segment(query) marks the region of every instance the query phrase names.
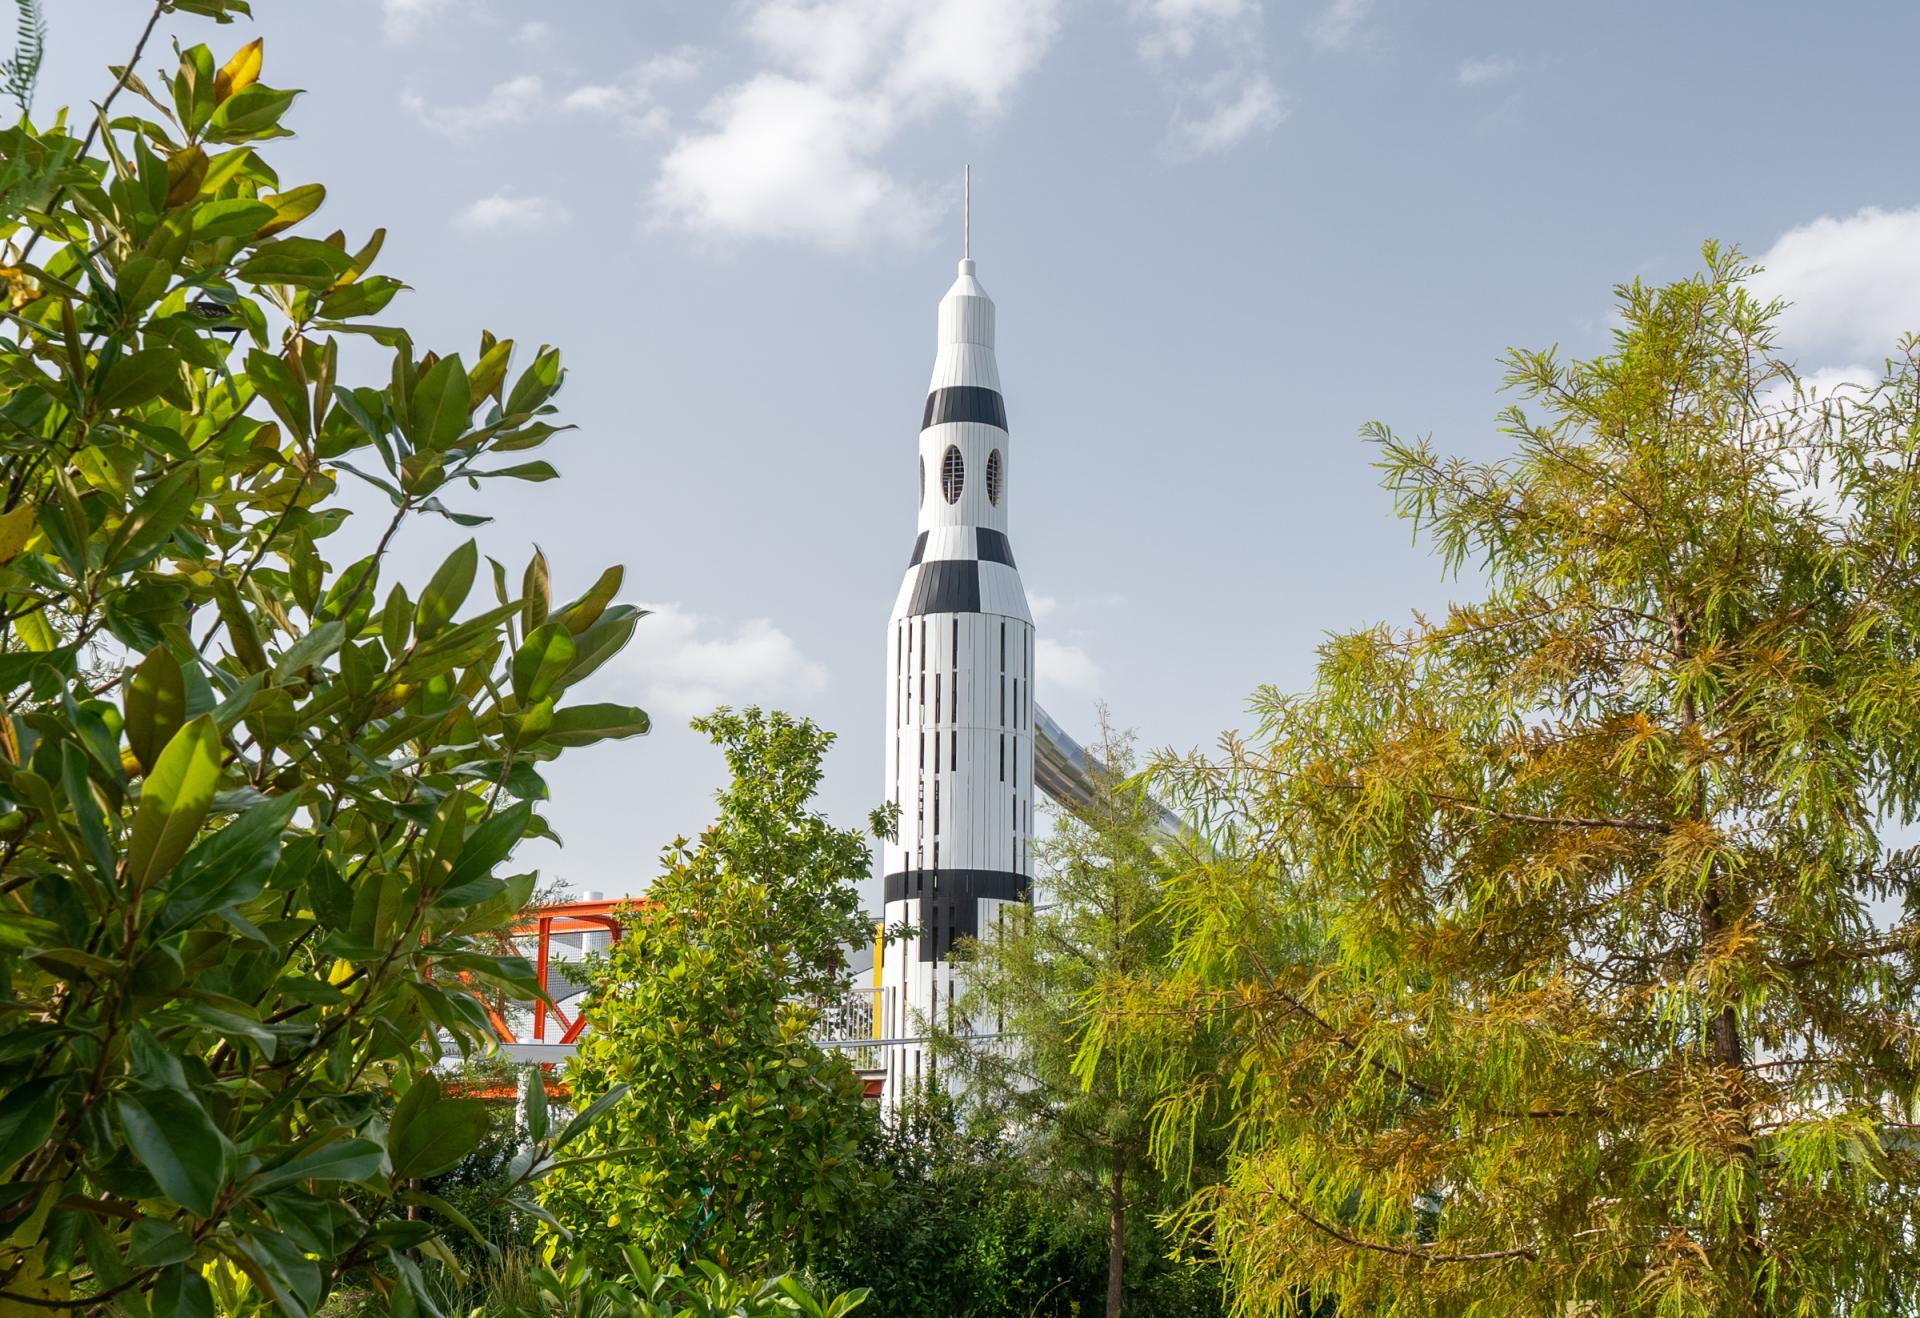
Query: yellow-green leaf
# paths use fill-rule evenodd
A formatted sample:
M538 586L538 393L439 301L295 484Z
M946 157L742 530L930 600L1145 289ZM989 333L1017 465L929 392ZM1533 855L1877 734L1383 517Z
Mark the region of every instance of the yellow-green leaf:
M509 339L495 342L483 352L468 377L470 409L478 407L483 400L490 396L497 397L502 387L514 341Z
M124 705L125 730L129 745L143 770L152 773L160 754L183 724L186 698L184 676L178 663L163 644L149 652L128 677Z
M102 409L117 410L138 406L157 396L164 396L183 406L190 401L180 375L182 360L178 353L170 349L152 348L133 353L119 360L99 387L97 398Z
M576 637L594 624L599 618L618 591L623 581L624 569L622 565L615 565L605 570L586 594L563 611L559 618Z
M470 416L469 381L459 355L455 353L436 361L419 383L412 399L410 435L417 449L437 451L443 450L464 433Z
M125 883L130 890L140 892L167 874L191 846L211 806L220 775L222 750L219 730L211 714L204 714L183 726L166 745L152 771L146 776L133 825L125 871Z
M554 683L567 669L574 657L575 647L572 637L564 625L556 622L540 626L531 633L515 653L512 663L512 681L515 698L522 707L532 705L550 692Z
M20 553L31 536L35 526L36 508L32 503L23 503L10 511L0 515L0 564L9 561Z
M422 641L435 635L444 627L465 600L471 589L477 567L477 544L470 539L454 551L436 571L422 595L416 610L416 633Z
M268 667L268 660L258 632L239 595L237 587L231 579L223 575L214 579L213 588L218 613L227 632L231 652L246 674L262 672Z
M523 605L522 621L525 631L529 633L546 622L551 608L551 593L549 568L543 552L537 547L523 575L522 591Z
M304 184L285 192L263 196L259 200L273 208L274 217L255 231L254 238L264 238L287 229L314 212L325 200L325 189L321 184Z
M196 145L174 153L167 161L167 176L168 180L165 204L170 209L185 205L197 197L207 174L209 161L203 149Z
M214 99L216 104L225 100L234 93L257 81L263 62L263 40L256 37L237 51L217 72L214 83Z
M46 653L58 648L58 639L47 622L42 609L34 609L15 618L12 623L15 633L27 650L37 653Z

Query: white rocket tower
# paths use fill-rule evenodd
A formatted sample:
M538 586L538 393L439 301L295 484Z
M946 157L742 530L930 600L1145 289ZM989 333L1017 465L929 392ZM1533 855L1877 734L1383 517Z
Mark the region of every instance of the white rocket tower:
M886 1100L889 1106L930 1075L927 1053L913 1040L930 1020L966 1031L969 1025L954 1014L955 976L948 954L958 939L981 934L1028 897L1031 881L1034 635L1031 615L1008 538L1010 459L1007 419L994 352L995 308L976 278L968 241L955 281L939 304L936 358L919 437L918 534L891 618L887 642L887 798L899 806L898 839L884 846L884 916L887 927L912 926L919 934L885 944L881 964L882 1010L899 1042L886 1047ZM991 1030L992 1022L972 1022L974 1031Z

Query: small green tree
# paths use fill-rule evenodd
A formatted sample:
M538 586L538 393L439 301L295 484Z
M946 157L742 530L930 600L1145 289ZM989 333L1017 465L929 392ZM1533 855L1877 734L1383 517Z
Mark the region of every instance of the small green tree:
M1151 1155L1151 1114L1157 1096L1144 1085L1125 1086L1113 1057L1083 1053L1089 1000L1101 997L1111 982L1150 978L1164 969L1174 933L1166 916L1165 883L1179 865L1156 803L1127 779L1134 762L1129 738L1112 733L1103 710L1089 801L1059 816L1053 836L1039 848L1044 902L958 950L964 972L961 1012L983 1039L935 1029L935 1055L954 1073L968 1109L993 1125L1036 1164L1035 1183L1056 1193L1060 1205L1076 1213L1096 1204L1106 1240L1105 1313L1115 1318L1125 1302L1129 1238L1152 1241L1155 1232L1134 1213L1169 1203L1169 1179Z
M766 942L776 961L773 969L795 996L836 1004L849 987L845 949L870 942L873 926L862 911L857 886L873 867L866 834L838 827L810 806L822 780L824 757L836 738L807 720L751 707L739 712L723 708L691 724L723 750L729 771L729 787L717 794L720 814L685 861L698 883L755 883L766 905L766 926L779 934ZM880 837L893 827L885 806L869 817L870 834Z
M1158 1045L1192 1027L1226 1030L1235 1139L1228 1181L1198 1205L1249 1313L1283 1312L1306 1297L1376 1315L1781 1315L1914 1313L1920 1259L1920 871L1899 840L1920 805L1920 343L1908 340L1878 387L1838 401L1808 398L1773 349L1775 306L1752 298L1739 255L1708 246L1704 273L1663 287L1622 286L1613 350L1589 362L1515 351L1508 380L1537 410L1504 414L1516 456L1487 466L1447 460L1374 426L1389 487L1450 563L1480 562L1490 595L1399 632L1380 628L1330 639L1311 692L1262 695L1259 740L1160 779L1215 830L1216 852L1178 883L1177 975L1113 997L1102 1013L1149 1078L1181 1055ZM1178 1103L1160 1113L1169 1132L1189 1117Z
M847 1059L811 1042L815 999L845 985L840 946L869 935L853 887L870 863L861 833L835 829L809 806L831 736L808 721L751 708L694 721L725 752L733 778L719 795L720 817L693 848L679 841L617 945L590 960L591 997L583 1009L589 1025L566 1075L578 1100L590 1100L622 1084L629 1092L582 1145L587 1152L617 1151L618 1157L557 1172L545 1185L544 1205L583 1247L605 1258L630 1241L660 1260L707 1258L737 1272L776 1270L794 1260L800 1247L852 1222L868 1183L857 1155L862 1131L873 1117Z
M562 367L552 348L510 372L511 342L484 335L473 358L417 351L404 329L371 322L405 286L372 270L383 235L304 234L326 195L319 183L284 184L261 154L299 93L265 84L257 39L222 63L194 44L162 75L135 66L164 13L245 14L238 0L162 2L82 134L21 119L0 143L0 715L0 1309L201 1315L312 1311L345 1279L378 1288L395 1314L426 1301L418 1261L454 1219L415 1183L453 1164L485 1129L473 1103L443 1096L431 1074L447 1038L468 1049L489 1035L474 989L532 997L530 968L495 941L534 884L492 872L540 822L540 763L566 748L646 730L640 710L559 702L630 637L637 611L613 604L618 568L572 605L553 610L538 556L517 593L494 564L495 603L467 608L480 564L474 542L459 547L417 593L379 578L394 538L419 514L482 522L443 503L459 484L553 476L530 452L549 440ZM393 508L370 556L336 565L323 549L348 516L335 487L348 476L379 490ZM339 338L353 333L386 362L378 376L349 385Z

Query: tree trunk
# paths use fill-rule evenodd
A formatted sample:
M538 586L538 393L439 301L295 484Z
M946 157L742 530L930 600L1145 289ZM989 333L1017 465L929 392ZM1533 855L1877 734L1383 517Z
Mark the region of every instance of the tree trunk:
M1106 1311L1106 1318L1119 1318L1122 1310L1125 1251L1125 1155L1116 1151L1110 1185L1109 1242Z
M1745 1107L1745 1047L1735 1006L1730 1002L1706 1022L1708 1053L1728 1087L1728 1105L1734 1108L1744 1135L1737 1152L1745 1168L1748 1182L1742 1196L1742 1219L1735 1238L1727 1242L1728 1256L1737 1283L1742 1282L1748 1313L1769 1313L1760 1267L1758 1172L1756 1153ZM1727 929L1725 911L1732 899L1730 877L1717 864L1708 876L1707 888L1699 907L1698 924L1703 954ZM1697 823L1708 823L1707 785L1703 775L1697 783L1689 815ZM1696 725L1696 707L1691 695L1683 699L1682 712L1689 729Z

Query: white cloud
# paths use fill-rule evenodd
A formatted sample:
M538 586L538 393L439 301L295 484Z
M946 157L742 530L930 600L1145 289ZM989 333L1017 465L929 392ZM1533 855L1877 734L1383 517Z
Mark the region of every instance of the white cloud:
M455 219L461 228L477 231L525 230L552 228L569 222L572 214L564 205L552 199L539 196L526 196L503 191L477 200L465 207Z
M1235 38L1258 26L1262 10L1259 0L1135 0L1134 13L1149 29L1140 42L1142 54L1151 60L1190 57L1205 36Z
M1286 117L1282 97L1266 69L1263 4L1258 0L1134 0L1132 10L1136 23L1145 29L1139 41L1140 55L1165 84L1174 104L1165 146L1174 158L1191 158L1226 150L1255 133L1269 131Z
M1085 695L1096 695L1105 679L1104 671L1088 651L1076 644L1060 641L1041 634L1036 641L1034 676L1042 703L1064 692Z
M435 15L453 10L452 0L381 0L383 32L387 39L398 42L408 41L420 32Z
M1878 367L1870 368L1862 364L1850 364L1841 366L1825 367L1800 374L1799 381L1807 397L1816 400L1838 400L1859 399L1881 381L1881 371Z
M873 159L892 133L885 108L838 96L819 85L779 75L764 74L725 93L704 115L713 130L681 139L664 159L653 199L662 213L692 229L731 235L786 238L843 248L872 238L909 243L924 233L934 208L918 191L897 181Z
M614 681L634 689L641 703L656 720L663 716L683 718L707 712L722 704L764 703L819 694L827 686L827 668L805 657L792 638L766 618L731 622L687 611L677 603L651 605L652 615L644 618L614 666Z
M1059 605L1057 598L1042 594L1029 592L1028 597L1029 608L1033 619L1037 622L1052 616L1057 612Z
M550 89L538 74L522 74L496 84L478 101L467 105L433 106L416 93L403 94L402 103L426 126L449 137L462 138L486 129L524 122L556 111L594 115L607 119L634 133L662 132L668 124L667 110L655 102L658 88L693 77L699 69L697 54L688 46L646 59L613 82L581 84L568 90Z
M1517 66L1513 60L1499 56L1488 56L1462 61L1457 67L1457 81L1464 86L1477 86L1504 79L1516 71Z
M1309 34L1314 47L1323 52L1340 52L1350 49L1358 39L1361 27L1373 8L1374 0L1332 0L1310 27Z
M747 16L747 34L765 55L768 67L718 93L700 114L702 128L681 137L666 154L651 200L658 217L713 237L777 237L842 248L866 241L911 242L923 237L937 209L921 188L895 178L883 157L905 127L953 109L987 117L1002 111L1012 92L1043 58L1057 30L1060 0L761 0Z
M614 82L584 84L571 90L559 100L564 111L602 116L617 122L626 132L638 135L658 134L668 129L669 111L656 100L661 87L693 78L700 70L699 54L691 47L683 47L646 59Z
M552 29L549 24L535 19L521 23L516 30L515 39L523 44L534 46L544 45L552 36Z
M1247 75L1229 71L1218 75L1196 91L1188 104L1197 104L1198 114L1183 105L1170 129L1170 144L1178 155L1205 155L1228 149L1255 132L1270 130L1284 120L1285 111L1278 92L1271 80L1263 74Z
M1823 216L1785 232L1758 261L1765 269L1754 283L1763 295L1784 297L1792 303L1781 320L1783 344L1790 352L1822 361L1880 361L1894 351L1901 334L1920 329L1920 206L1893 211L1870 206L1846 217Z
M403 95L402 103L428 127L450 137L463 137L479 130L527 121L542 105L546 95L539 75L524 74L494 85L480 101L466 106L432 107L414 92Z

